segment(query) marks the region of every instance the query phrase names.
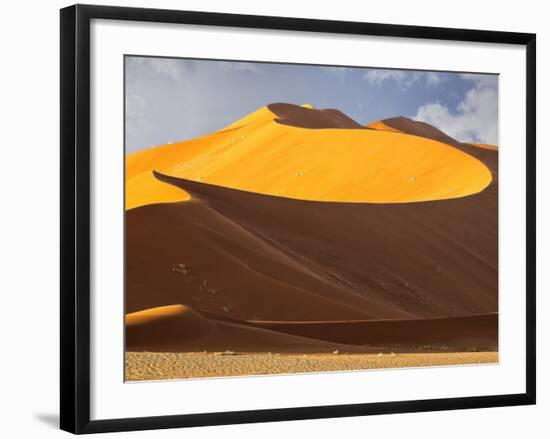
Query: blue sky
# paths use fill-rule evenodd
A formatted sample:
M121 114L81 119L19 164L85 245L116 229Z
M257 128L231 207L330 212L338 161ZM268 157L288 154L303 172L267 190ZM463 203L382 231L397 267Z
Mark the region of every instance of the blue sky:
M394 116L405 116L433 124L458 140L498 144L498 76L491 75L364 68L336 67L162 58L126 57L126 149L130 152L165 143L190 139L213 132L270 103L283 102L298 104L311 104L317 108L336 108L362 124Z

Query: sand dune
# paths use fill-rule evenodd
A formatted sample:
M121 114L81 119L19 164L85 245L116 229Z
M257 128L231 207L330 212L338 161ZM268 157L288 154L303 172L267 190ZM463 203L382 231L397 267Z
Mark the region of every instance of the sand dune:
M226 352L293 352L308 353L331 352L344 347L353 351L354 347L347 347L342 344L302 337L291 334L276 332L257 326L242 324L238 322L208 319L185 305L172 305L127 314L126 319L126 351L171 352Z
M165 184L157 179L154 175L152 170L138 174L126 182L127 187L131 187L131 190L126 190L126 205L136 207L149 204L151 200L155 200L155 203L168 203L188 200L191 197L186 192L174 186Z
M216 312L242 319L263 320L324 320L445 317L497 312L498 259L496 182L480 194L453 200L404 204L321 203L255 194L156 174L159 179L184 189L194 197L190 202L145 206L127 212L127 312L182 302L201 310ZM491 160L497 161L497 152L477 149L492 154Z
M402 131L385 124L384 121L376 121L367 125L366 128L384 131L394 132L398 133L402 133Z
M189 141L160 146L128 155L126 165L127 180L126 191L127 209L188 198L185 193L179 194L168 188L163 189L151 177L152 170L175 177L258 193L302 200L346 202L396 203L458 198L478 193L491 182L491 171L473 156L427 135L409 135L364 128L337 110L319 110L287 104L272 104L215 133Z
M417 350L426 344L455 350L498 346L498 148L487 145L461 143L429 125L403 118L388 119L363 127L336 110L321 110L273 103L213 134L198 139L149 149L127 156L126 267L126 350L162 353L231 351L249 353L328 353L336 351L366 354L376 349ZM132 357L136 364L156 358ZM364 364L356 359L345 364ZM325 364L324 357L314 364Z
M367 125L367 127L381 130L402 133L421 137L441 142L450 145L454 145L460 143L442 131L432 125L423 122L417 121L404 117L393 117Z
M325 129L329 128L350 129L362 129L365 128L343 113L338 110L332 109L315 109L310 105L299 106L290 104L280 103L267 105L268 110L276 115L275 122L282 124L301 128L314 129Z
M204 337L214 332L217 328L215 324L186 306L178 304L174 305L153 308L132 313L126 315L126 346L130 349L136 347L150 347L155 346L163 348L174 344L174 340L193 340Z
M245 352L298 353L331 353L335 351L353 353L367 353L390 347L393 351L406 351L419 346L429 350L459 350L472 347L495 348L498 342L498 314L492 314L450 318L407 320L365 320L292 322L284 321L253 321L239 320L207 312L199 313L187 306L179 304L143 310L126 315L126 351L168 352L217 352L229 351L239 353Z
M221 214L205 203L194 201L178 204L156 205L146 206L127 212L126 224L127 236L127 312L180 302L204 310L208 310L241 318L278 318L285 315L292 319L331 319L335 314L347 318L367 318L374 315L361 310L365 308L363 299L334 281L329 283L305 265L297 263L293 258L257 234L244 228L236 221Z
M479 148L485 149L493 151L497 151L498 149L498 147L494 145L485 144L479 143L472 143L470 144Z
M495 179L498 172L497 167L497 161L493 159L494 155L480 150L481 149L487 150L493 152L498 152L497 146L475 143L468 143L460 142L433 126L424 122L416 121L403 117L395 117L372 123L367 126L370 128L385 131L396 132L434 140L451 146L467 154L476 158L485 164L491 172Z

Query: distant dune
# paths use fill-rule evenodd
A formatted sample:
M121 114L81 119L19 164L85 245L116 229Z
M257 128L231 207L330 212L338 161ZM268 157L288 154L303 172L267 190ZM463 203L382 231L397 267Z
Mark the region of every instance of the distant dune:
M494 145L485 144L477 143L470 144L479 148L485 149L493 151L497 151L498 149L498 147Z
M491 181L491 172L482 162L459 148L449 146L444 135L438 136L428 129L415 136L405 135L399 126L391 132L375 129L366 129L337 110L320 110L288 104L272 104L260 109L218 132L189 141L160 146L130 154L126 157L126 208L130 209L144 205L185 200L189 198L185 192L174 192L173 188L161 188L152 175L153 171L174 177L252 192L302 200L344 202L399 203L459 198L481 192Z
M299 106L290 104L280 103L267 105L267 109L273 113L276 117L275 122L286 125L303 128L312 129L325 129L329 128L348 129L362 129L365 128L343 113L338 110L332 109L315 109L310 105Z
M495 152L499 151L497 146L477 143L466 143L460 142L433 126L424 122L416 121L403 117L395 117L372 123L366 126L370 128L385 131L396 132L431 139L451 146L483 162L490 170L495 179L498 173L498 161L494 159L494 154L486 153L478 150L479 148Z
M403 117L395 117L393 118L389 118L382 121L367 125L367 127L381 130L408 134L430 139L454 146L460 143L437 128L424 122L416 121Z
M126 319L126 342L127 350L136 351L163 352L223 352L227 351L240 352L298 352L303 353L318 352L332 352L336 349L346 347L341 344L307 338L291 334L272 331L257 326L242 324L231 321L209 319L183 305L173 305L127 314Z
M126 349L137 352L212 352L221 351L291 353L370 352L384 345L414 352L424 345L456 350L498 349L498 148L488 145L460 143L431 125L404 118L387 119L363 127L337 110L322 110L286 104L271 104L215 133L194 140L156 147L126 156Z
M449 318L408 320L366 320L294 322L282 321L253 321L239 320L207 312L199 313L186 306L179 304L138 311L126 315L126 347L131 351L166 352L222 352L321 353L331 353L335 351L353 353L379 352L380 347L390 347L394 350L406 351L419 346L430 351L442 346L447 350L460 350L475 347L494 348L498 339L496 314Z

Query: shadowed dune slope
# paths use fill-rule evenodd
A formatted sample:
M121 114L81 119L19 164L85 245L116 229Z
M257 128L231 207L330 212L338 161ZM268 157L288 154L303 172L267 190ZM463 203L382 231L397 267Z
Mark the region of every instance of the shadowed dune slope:
M300 106L283 103L274 103L267 106L268 109L276 115L275 121L281 124L286 125L303 128L314 129L338 128L343 129L363 129L365 128L343 113L335 109L315 109L311 106Z
M207 310L240 318L277 319L283 316L292 319L331 319L335 314L347 318L369 318L380 312L385 314L385 305L376 305L368 314L365 310L364 299L334 281L329 282L305 264L300 263L261 235L244 227L236 220L216 211L215 207L194 199L185 203L146 206L127 212L126 222L127 238L127 284L126 311L130 312L179 302L201 310Z
M405 117L394 117L367 125L367 127L376 129L385 130L413 135L438 141L450 145L454 145L460 143L439 129L427 123L413 120Z
M174 177L257 193L301 200L339 202L398 203L458 198L478 193L487 187L491 181L491 172L475 155L428 137L364 128L337 110L319 110L287 104L270 104L219 131L193 140L160 146L126 155L126 209L149 205L188 199L186 191L174 192L174 188L165 187L151 176L153 171Z
M498 313L491 314L433 319L403 320L321 322L250 322L255 326L280 332L340 343L383 346L394 345L408 346L415 345L425 345L432 346L443 345L456 349L465 348L474 346L495 347L498 343Z

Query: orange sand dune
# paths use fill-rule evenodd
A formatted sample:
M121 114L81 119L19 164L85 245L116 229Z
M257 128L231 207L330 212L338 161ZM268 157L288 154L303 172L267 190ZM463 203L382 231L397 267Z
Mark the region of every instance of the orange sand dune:
M434 349L441 347L454 350L472 347L496 348L498 341L498 314L492 314L450 318L406 320L296 322L274 321L242 321L207 312L199 313L186 306L179 304L143 310L126 315L126 351L172 352L195 352L210 351L308 353L342 351L359 353L372 351L376 347L393 347L402 350L421 345Z
M132 178L127 180L126 185L126 206L136 207L147 204L147 200L156 200L155 203L165 203L189 200L190 196L186 192L173 186L164 184L154 177L153 171L146 171L136 175Z
M455 147L467 153L472 152L467 148L472 146L493 151L497 151L499 147L492 145L477 143L463 143L456 140L437 128L424 122L415 121L404 117L396 117L370 123L367 127L371 129L408 134L423 137L441 142Z
M208 319L184 305L172 305L126 314L126 351L173 352L231 351L238 352L298 352L302 353L321 352L331 352L338 348L343 349L341 344L276 332L261 328L227 321Z
M371 123L367 125L367 128L377 130L401 133L401 131L397 129L385 124L384 121L377 121Z
M312 202L245 192L156 174L157 178L193 194L193 202L144 206L126 213L127 296L127 312L181 302L200 311L208 311L240 319L259 320L344 320L428 318L490 313L498 311L498 230L497 225L498 153L474 147L488 168L495 169L493 184L479 194L458 199L416 203L381 204Z
M286 104L272 104L251 114L220 131L194 140L161 146L127 155L126 170L126 208L131 209L140 206L188 199L188 195L173 188L163 188L164 183L155 182L150 172L157 171L165 175L258 193L296 199L322 201L388 203L411 202L457 198L479 193L491 183L491 172L484 164L471 155L447 144L424 137L364 128L336 110L318 110Z
M126 316L126 328L133 334L138 334L142 331L141 337L157 337L156 332L163 334L174 332L181 332L190 337L196 337L203 336L213 331L214 327L210 321L186 306L179 304L177 305L163 306L131 313Z

